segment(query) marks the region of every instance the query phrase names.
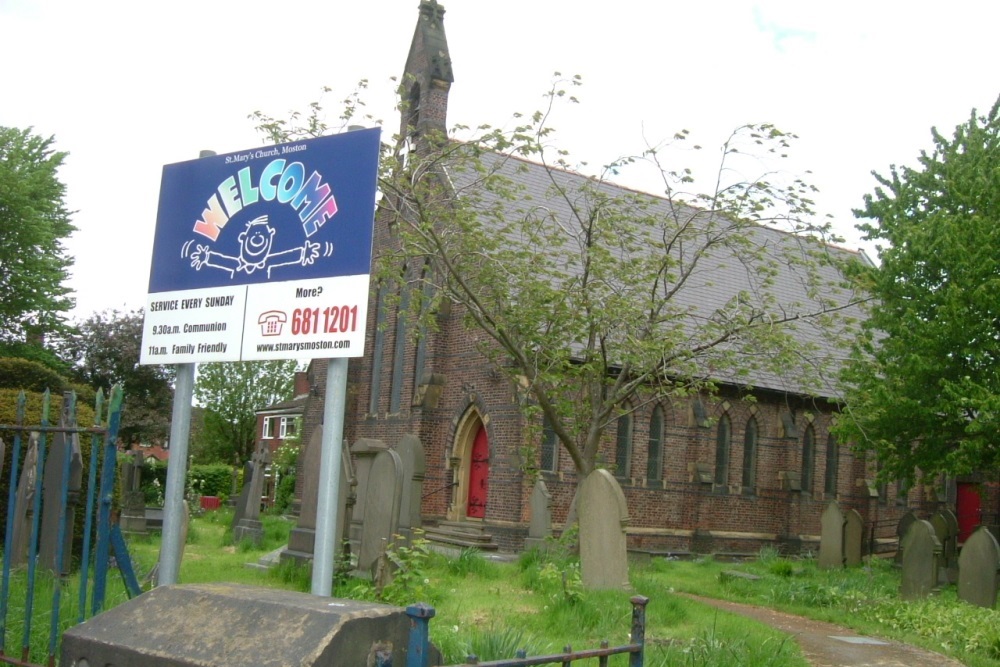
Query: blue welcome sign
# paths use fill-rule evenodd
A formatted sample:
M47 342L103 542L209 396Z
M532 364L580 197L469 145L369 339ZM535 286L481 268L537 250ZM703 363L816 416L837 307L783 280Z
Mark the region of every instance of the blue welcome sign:
M361 356L363 349L380 135L376 128L166 165L163 170L146 309L142 363L165 363L344 356Z

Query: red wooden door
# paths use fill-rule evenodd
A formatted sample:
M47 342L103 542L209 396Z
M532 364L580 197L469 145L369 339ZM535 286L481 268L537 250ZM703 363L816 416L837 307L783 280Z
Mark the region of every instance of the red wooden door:
M956 516L958 523L958 535L957 542L963 543L981 523L981 500L977 484L971 483L957 483Z
M469 478L469 487L466 513L467 517L478 518L485 518L488 490L489 456L489 449L486 431L481 425L474 440L471 455Z

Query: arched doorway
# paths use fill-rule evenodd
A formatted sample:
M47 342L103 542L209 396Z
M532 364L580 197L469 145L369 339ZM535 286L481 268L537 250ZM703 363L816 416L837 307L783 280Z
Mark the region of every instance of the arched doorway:
M485 427L481 424L473 441L470 459L466 508L467 517L481 519L485 518L486 507L488 498L489 452L488 440Z
M485 519L489 487L489 442L487 430L488 420L483 418L475 407L470 407L458 424L453 447L454 483L449 519L455 521L480 520Z

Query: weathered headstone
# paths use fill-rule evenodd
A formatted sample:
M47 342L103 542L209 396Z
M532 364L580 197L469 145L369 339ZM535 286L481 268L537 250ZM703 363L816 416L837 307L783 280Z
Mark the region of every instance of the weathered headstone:
M375 456L381 451L388 449L387 445L380 440L361 438L351 447L351 453L355 463L355 473L357 481L356 495L357 501L351 519L350 538L352 546L356 552L360 545L363 525L365 517L365 499L367 492L367 481Z
M957 580L957 521L952 521L954 514L947 510L939 510L929 519L942 548L938 563L938 574L943 584L952 583Z
M243 466L243 483L238 497L234 506L234 512L231 524L231 528L233 531L243 518L250 492L252 482L253 470L253 465L251 461L246 461Z
M263 527L259 517L266 468L270 461L270 450L266 441L261 440L255 450L251 463L249 483L245 481L244 487L247 492L245 496L241 494L240 502L244 503L237 508L239 518L233 529L233 541L237 544L245 540L250 540L253 544L258 545L263 541Z
M900 519L897 525L896 531L897 541L897 551L894 558L896 564L901 565L903 558L903 544L905 536L913 522L917 520L915 513L911 510L906 512Z
M904 599L917 599L927 597L938 584L938 574L937 569L941 551L941 545L930 522L923 520L916 520L911 525L903 539L903 554L900 595Z
M412 536L412 530L421 528L421 500L423 492L423 483L425 475L425 457L423 445L417 437L411 434L405 434L394 449L399 454L402 468L403 484L399 522L397 532L404 540L409 541Z
M991 609L996 607L998 582L998 570L1000 570L1000 545L995 537L987 528L980 526L964 543L959 558L958 594L959 598L974 605Z
M38 432L32 432L29 437L26 455L20 473L16 494L14 513L10 562L12 566L24 565L27 561L34 506L34 497L37 492Z
M845 567L845 534L846 518L835 501L830 501L821 516L821 538L817 565L819 569L837 569Z
M301 471L304 477L301 485L302 497L298 519L289 536L289 543L279 557L284 560L292 559L300 563L311 560L314 554L319 480L320 461L322 446L322 425L316 427L307 446L300 454L302 461ZM352 509L354 505L356 483L354 471L346 444L341 445L341 466L338 489L337 508L338 516L337 523L343 541L348 533ZM339 549L333 552L340 555Z
M403 482L402 462L398 453L392 450L386 450L378 453L373 462L369 473L365 500L365 520L357 564L357 571L363 575L371 575L371 568L378 558L382 540L392 543L398 528Z
M43 477L43 499L39 551L39 565L55 573L68 574L71 570L71 550L73 541L75 509L78 503L82 480L83 467L78 435L59 432L54 437L45 462ZM64 397L60 426L67 427L75 424L75 416L69 413L71 402ZM60 550L59 535L61 529L63 534L61 568L58 560ZM66 505L63 509L62 500L65 495Z
M844 544L845 564L848 567L855 567L862 564L862 548L864 528L864 523L860 514L855 509L850 509L845 514Z
M629 585L626 540L626 529L629 519L627 505L621 488L616 480L607 470L598 469L591 472L580 485L578 501L580 532L580 550L581 574L584 586L595 589L608 588L627 589Z
M552 514L551 510L552 498L543 480L539 479L535 483L530 500L530 515L528 536L525 542L525 548L545 548L548 538L552 537Z
M142 470L144 466L144 457L141 451L136 450L128 453L121 466L120 477L120 487L122 499L122 510L120 520L120 526L123 533L138 534L146 534L148 530L145 513L145 498L141 488Z

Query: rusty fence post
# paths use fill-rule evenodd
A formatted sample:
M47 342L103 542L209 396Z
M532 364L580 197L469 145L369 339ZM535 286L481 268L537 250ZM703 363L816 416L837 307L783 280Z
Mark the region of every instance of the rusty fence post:
M635 596L630 599L633 606L631 636L631 643L639 645L638 652L630 654L629 667L643 667L644 663L644 651L645 639L646 617L645 611L649 600L644 596Z

